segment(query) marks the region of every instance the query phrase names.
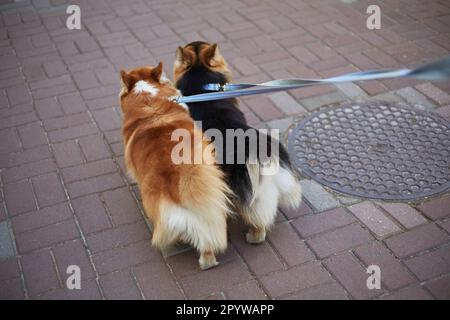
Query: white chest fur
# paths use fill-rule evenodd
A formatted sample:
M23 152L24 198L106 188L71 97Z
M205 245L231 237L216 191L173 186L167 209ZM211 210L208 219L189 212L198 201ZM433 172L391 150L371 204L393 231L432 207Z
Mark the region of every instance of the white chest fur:
M133 91L137 93L144 92L146 92L153 96L155 96L158 94L159 90L159 89L147 82L142 80L139 80L135 85Z

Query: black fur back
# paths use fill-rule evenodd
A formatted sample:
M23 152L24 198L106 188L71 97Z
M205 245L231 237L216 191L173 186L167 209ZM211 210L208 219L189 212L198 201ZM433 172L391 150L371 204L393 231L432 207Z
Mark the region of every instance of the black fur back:
M202 102L189 103L188 105L191 115L195 121L202 121L202 129L207 130L213 128L219 130L224 138L226 137L226 129L241 129L245 131L251 127L247 125L244 115L237 107L237 101L234 99L221 100ZM203 86L208 83L217 83L226 84L226 77L220 73L214 72L199 64L191 67L177 82L177 88L181 91L184 96L208 92L203 90ZM245 164L222 164L221 168L225 174L229 186L235 194L237 198L238 205L243 206L248 205L252 197L252 187L248 171ZM279 142L279 151L280 165L287 169L292 170L288 154L283 145ZM245 159L248 160L248 141L246 141L246 150ZM225 140L224 142L224 159L227 152ZM270 139L267 139L269 155L270 153ZM237 156L237 151L234 149L235 161Z

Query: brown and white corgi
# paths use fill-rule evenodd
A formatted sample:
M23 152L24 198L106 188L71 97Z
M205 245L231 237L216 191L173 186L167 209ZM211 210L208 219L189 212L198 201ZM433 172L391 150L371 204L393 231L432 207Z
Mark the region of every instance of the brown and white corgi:
M120 101L123 114L123 126L122 130L125 149L125 161L127 169L137 182L140 189L143 204L146 214L153 224L152 244L161 249L179 241L188 242L200 252L199 264L202 269L207 269L217 265L215 254L225 250L227 246L226 222L229 202L228 197L229 191L221 171L214 163L214 152L206 152L209 142L197 128L185 107L172 101L171 97L179 95L178 91L163 74L162 63L155 67L143 67L134 69L127 72L121 71L121 86ZM192 138L197 133L202 139L191 139L192 154L199 151L203 158L200 164L181 163L176 165L172 158L174 146L180 142L172 140L172 133L179 128L187 130Z
M271 136L264 136L263 132L258 132L258 138L278 144L278 155L274 155L279 165L279 169L276 174L268 175L262 174L264 167L259 156L246 151L246 163L228 164L220 165L229 186L235 195L232 199L235 211L239 212L250 228L246 236L248 243L259 243L265 240L266 232L274 222L277 210L278 204L297 208L301 202L301 188L297 171L291 164L288 153L282 144ZM207 92L203 88L205 84L212 83L224 84L231 81L231 73L217 45L199 41L177 48L173 72L176 87L186 96ZM206 130L213 129L218 130L226 137L226 130L256 130L247 125L244 115L237 107L237 100L233 99L188 103L189 110L194 120L202 122L202 128ZM258 164L253 164L247 160L251 157L258 157ZM222 151L238 153L243 151L234 149ZM246 150L253 149L246 140Z

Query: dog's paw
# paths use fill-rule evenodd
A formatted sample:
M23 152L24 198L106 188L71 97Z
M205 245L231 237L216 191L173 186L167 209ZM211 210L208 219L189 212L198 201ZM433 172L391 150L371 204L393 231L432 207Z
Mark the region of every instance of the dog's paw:
M249 228L251 229L247 232L246 237L247 242L253 244L257 244L261 243L265 241L266 235L265 229Z
M210 269L215 267L219 265L219 262L217 262L215 255L211 253L203 253L200 255L199 264L201 269L204 270Z

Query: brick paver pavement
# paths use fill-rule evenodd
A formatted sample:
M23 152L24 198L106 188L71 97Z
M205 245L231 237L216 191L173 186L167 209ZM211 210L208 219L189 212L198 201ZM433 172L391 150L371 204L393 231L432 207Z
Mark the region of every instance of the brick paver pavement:
M243 226L235 222L230 226L229 249L220 259L220 267L200 272L194 251L175 250L162 255L150 246L150 229L144 218L136 186L131 184L124 171L121 137L121 116L117 97L119 89L118 70L164 60L167 73L171 70L175 48L190 41L202 39L219 43L234 72L235 80L248 82L295 76L322 77L363 69L411 66L448 54L450 50L450 2L446 0L361 0L295 0L277 1L261 0L203 1L185 0L81 1L82 30L69 30L65 27L67 0L1 0L0 43L0 299L86 298L91 299L180 299L191 298L214 299L373 299L450 299L450 193L416 205L367 201L333 194L313 181L303 180L304 203L298 211L281 211L267 242L255 247L244 242ZM317 87L243 98L241 107L250 123L258 127L286 129L297 117L326 104L359 99L415 102L450 119L450 83L421 82L403 79ZM379 4L382 11L382 30L367 30L366 24L368 4ZM68 265L79 265L82 273L82 290L66 290L67 269ZM382 288L368 291L366 267L373 264L380 265Z

